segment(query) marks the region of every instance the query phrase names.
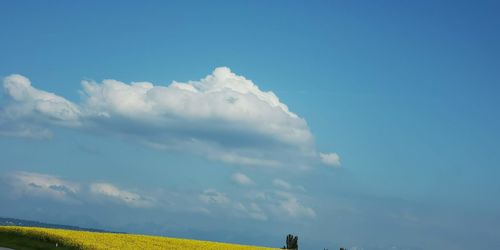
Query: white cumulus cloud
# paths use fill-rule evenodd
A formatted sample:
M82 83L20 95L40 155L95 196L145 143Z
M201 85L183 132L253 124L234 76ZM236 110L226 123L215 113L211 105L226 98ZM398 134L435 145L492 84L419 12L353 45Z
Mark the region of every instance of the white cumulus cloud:
M319 155L322 162L327 165L336 167L340 167L340 158L338 154L334 153L320 153Z
M197 81L173 82L169 85L159 85L148 82L138 82L126 83L111 79L100 82L90 81L83 81L82 100L78 105L56 94L34 88L29 79L20 75L10 75L3 80L4 91L12 100L0 110L0 135L22 136L36 138L48 138L52 133L47 129L51 126L62 126L87 130L97 130L127 136L147 145L165 149L186 150L213 159L233 164L264 166L283 166L285 162L292 162L298 165L303 165L316 160L318 155L314 147L313 137L305 120L294 113L271 91L263 91L250 80L234 73L228 67L219 67L207 76Z
M254 181L244 174L240 173L236 173L231 176L231 179L236 183L243 186L249 186L255 184Z
M64 125L77 125L80 117L80 111L78 106L60 96L41 90L39 90L31 86L31 80L21 75L15 74L9 76L4 79L4 88L9 96L19 105L12 106L10 110L7 110L7 114L13 116L33 116L38 114L36 118L45 120L52 123L56 123Z

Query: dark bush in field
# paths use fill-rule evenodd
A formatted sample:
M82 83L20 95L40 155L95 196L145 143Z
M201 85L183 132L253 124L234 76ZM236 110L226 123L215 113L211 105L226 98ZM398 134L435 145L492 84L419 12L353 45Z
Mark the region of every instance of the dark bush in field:
M286 238L286 246L283 246L282 250L283 249L293 249L298 250L298 236L294 236L290 234L288 234Z

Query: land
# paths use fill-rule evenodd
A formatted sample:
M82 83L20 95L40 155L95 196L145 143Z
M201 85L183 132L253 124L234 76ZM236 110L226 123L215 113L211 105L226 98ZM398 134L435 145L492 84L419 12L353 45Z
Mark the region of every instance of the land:
M34 239L23 235L19 235L19 234L0 231L0 250L4 249L27 250L72 250L77 248L61 246L56 247L56 243L52 241L46 241L38 239Z
M63 249L67 250L74 249L86 250L87 249L125 250L148 249L168 249L173 250L192 249L215 250L271 250L277 248L271 248L255 246L250 246L226 243L164 237L118 233L91 232L87 231L62 229L15 226L0 226L0 246L14 248L17 250L28 250Z

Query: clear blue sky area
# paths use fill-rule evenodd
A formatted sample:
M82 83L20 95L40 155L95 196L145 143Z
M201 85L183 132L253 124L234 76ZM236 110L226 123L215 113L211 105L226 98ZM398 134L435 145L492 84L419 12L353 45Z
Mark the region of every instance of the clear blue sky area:
M0 107L0 216L122 231L281 247L287 233L297 234L302 249L450 249L500 249L500 167L500 2L494 1L5 1L0 1L0 76L2 80Z

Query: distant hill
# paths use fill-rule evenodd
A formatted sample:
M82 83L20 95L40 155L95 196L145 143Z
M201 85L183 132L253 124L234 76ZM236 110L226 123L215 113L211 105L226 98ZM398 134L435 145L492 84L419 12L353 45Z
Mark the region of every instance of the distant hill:
M7 218L0 217L0 226L20 226L35 227L52 228L61 229L76 230L81 231L102 232L109 232L111 231L107 231L98 229L88 228L84 228L73 226L54 224L45 223L36 221L25 220L21 219Z

